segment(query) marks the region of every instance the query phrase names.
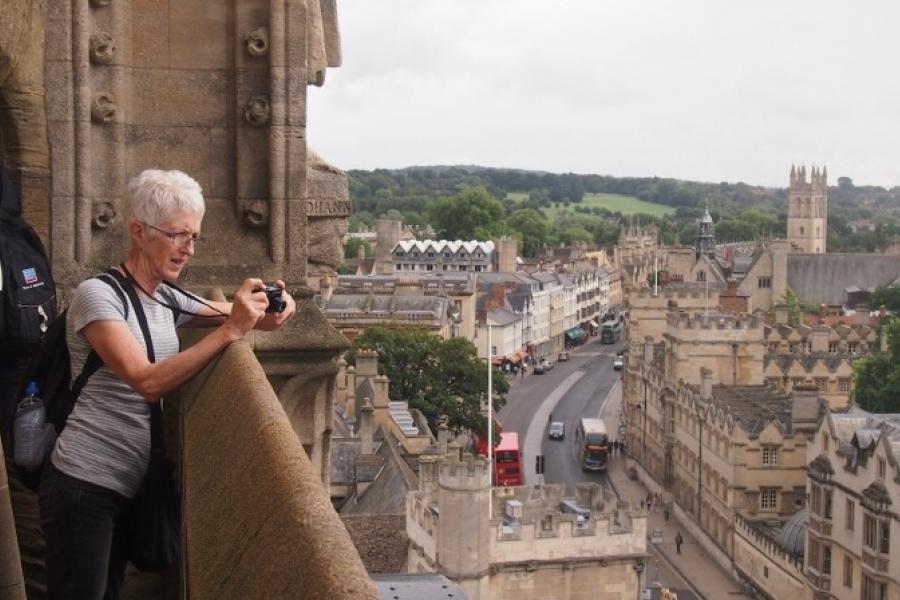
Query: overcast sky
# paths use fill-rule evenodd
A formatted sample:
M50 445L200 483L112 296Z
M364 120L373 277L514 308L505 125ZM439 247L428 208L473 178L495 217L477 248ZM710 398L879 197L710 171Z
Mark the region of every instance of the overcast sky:
M309 88L309 142L326 160L344 169L440 164L465 164L625 176L661 176L708 181L743 181L754 184L786 186L791 163L827 164L831 181L844 174L859 184L900 185L900 3L884 1L727 0L338 0L345 66L329 70L323 89Z

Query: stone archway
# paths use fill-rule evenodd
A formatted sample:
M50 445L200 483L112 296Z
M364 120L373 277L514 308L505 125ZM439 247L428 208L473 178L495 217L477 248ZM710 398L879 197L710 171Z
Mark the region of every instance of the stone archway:
M0 8L0 158L7 166L21 190L24 214L49 247L50 219L50 159L45 98L45 0L4 0Z

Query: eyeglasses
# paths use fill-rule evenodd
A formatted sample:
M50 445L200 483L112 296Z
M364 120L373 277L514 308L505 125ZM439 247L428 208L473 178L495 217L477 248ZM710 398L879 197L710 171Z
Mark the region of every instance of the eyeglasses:
M180 247L186 246L190 243L199 244L206 240L197 233L181 232L171 232L160 228L145 222L142 222L145 226L162 234L175 244Z

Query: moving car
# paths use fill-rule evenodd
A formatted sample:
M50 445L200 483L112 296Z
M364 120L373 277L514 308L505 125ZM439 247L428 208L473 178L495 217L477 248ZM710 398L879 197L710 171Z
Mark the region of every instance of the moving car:
M553 369L554 363L545 359L540 362L534 367L534 374L543 374L548 371Z
M551 423L548 432L548 438L556 440L563 440L565 437L565 426L563 422L555 421Z
M567 361L570 359L568 351L563 351L559 353L558 358L558 362L562 362Z
M614 360L613 365L614 370L618 371L623 369L623 366L624 362L622 357L621 356L617 356Z

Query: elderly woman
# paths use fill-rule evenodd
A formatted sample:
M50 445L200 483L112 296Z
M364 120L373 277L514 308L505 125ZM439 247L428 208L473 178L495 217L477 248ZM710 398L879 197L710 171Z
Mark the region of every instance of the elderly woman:
M119 269L139 293L155 353L155 362L150 362L135 311L126 307L116 289L95 277L80 283L69 306L66 335L73 375L79 374L92 348L104 364L86 383L52 451L40 488L41 521L47 544L48 591L51 599L117 599L126 564L124 518L147 470L150 454L150 405L185 383L231 343L253 329L276 329L294 314L295 304L288 294L283 292L286 308L281 313L265 313L268 303L261 279L247 279L234 295L234 302L200 302L162 283L176 281L198 246L205 207L200 185L180 171L146 170L131 182L127 199L126 224L131 248ZM189 349L180 352L175 327L218 324L217 328Z

